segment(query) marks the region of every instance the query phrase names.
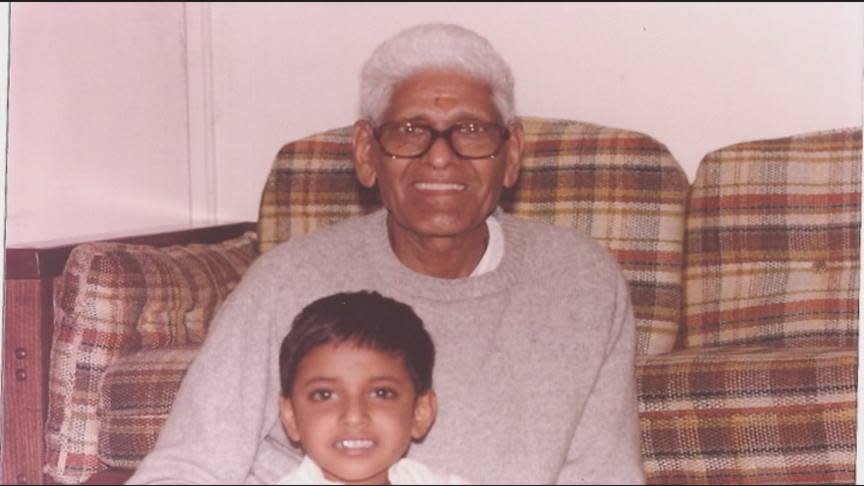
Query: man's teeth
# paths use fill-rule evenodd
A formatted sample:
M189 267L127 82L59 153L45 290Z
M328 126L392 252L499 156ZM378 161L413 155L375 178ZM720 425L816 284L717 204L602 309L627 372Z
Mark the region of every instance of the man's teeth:
M338 448L355 449L370 448L374 446L374 442L371 440L344 440L336 442L336 446Z
M421 190L435 190L439 191L450 190L462 190L466 188L463 184L453 183L437 183L421 182L415 184L415 187Z

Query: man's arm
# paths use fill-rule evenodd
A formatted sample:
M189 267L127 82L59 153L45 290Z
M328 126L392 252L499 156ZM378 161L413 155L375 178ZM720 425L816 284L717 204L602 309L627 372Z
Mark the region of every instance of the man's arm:
M242 484L248 474L260 442L277 419L276 408L278 389L271 371L275 358L271 357L273 284L261 265L253 265L239 285L230 295L214 320L205 342L188 371L177 395L170 415L161 432L155 448L145 459L130 480L129 484Z
M558 477L558 484L645 484L640 448L640 439L634 363L635 349L635 325L627 285L622 276L617 282L615 310L609 341L605 350L605 358L574 435L566 462Z

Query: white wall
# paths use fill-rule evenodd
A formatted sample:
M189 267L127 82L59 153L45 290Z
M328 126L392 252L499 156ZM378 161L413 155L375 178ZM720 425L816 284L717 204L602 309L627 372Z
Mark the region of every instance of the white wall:
M7 231L9 244L189 222L189 186L187 144L186 67L182 4L13 4L11 9L10 76Z
M419 22L442 20L460 23L488 37L512 65L517 81L517 105L523 114L579 119L648 133L667 145L691 177L705 152L740 141L861 124L862 6L839 4L491 4L176 4L12 5L8 235L11 243L129 230L192 221L256 220L260 191L274 155L283 142L354 121L358 70L375 45L399 30Z

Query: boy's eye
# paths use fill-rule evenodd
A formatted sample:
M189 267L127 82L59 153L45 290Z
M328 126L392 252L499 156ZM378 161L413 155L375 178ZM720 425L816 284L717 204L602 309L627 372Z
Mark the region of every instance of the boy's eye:
M388 388L377 388L372 392L376 398L387 399L392 399L397 397L398 395L396 391L392 389Z
M314 390L309 393L309 398L314 401L325 401L331 399L334 393L330 390L324 389L317 389L319 390Z

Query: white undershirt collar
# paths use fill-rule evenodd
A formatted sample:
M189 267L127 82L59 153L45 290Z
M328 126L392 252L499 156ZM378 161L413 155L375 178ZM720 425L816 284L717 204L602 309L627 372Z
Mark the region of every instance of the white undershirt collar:
M488 244L483 256L477 266L469 276L474 277L493 271L497 268L504 256L504 243L503 232L500 224L495 217L490 215L486 220L489 236Z

